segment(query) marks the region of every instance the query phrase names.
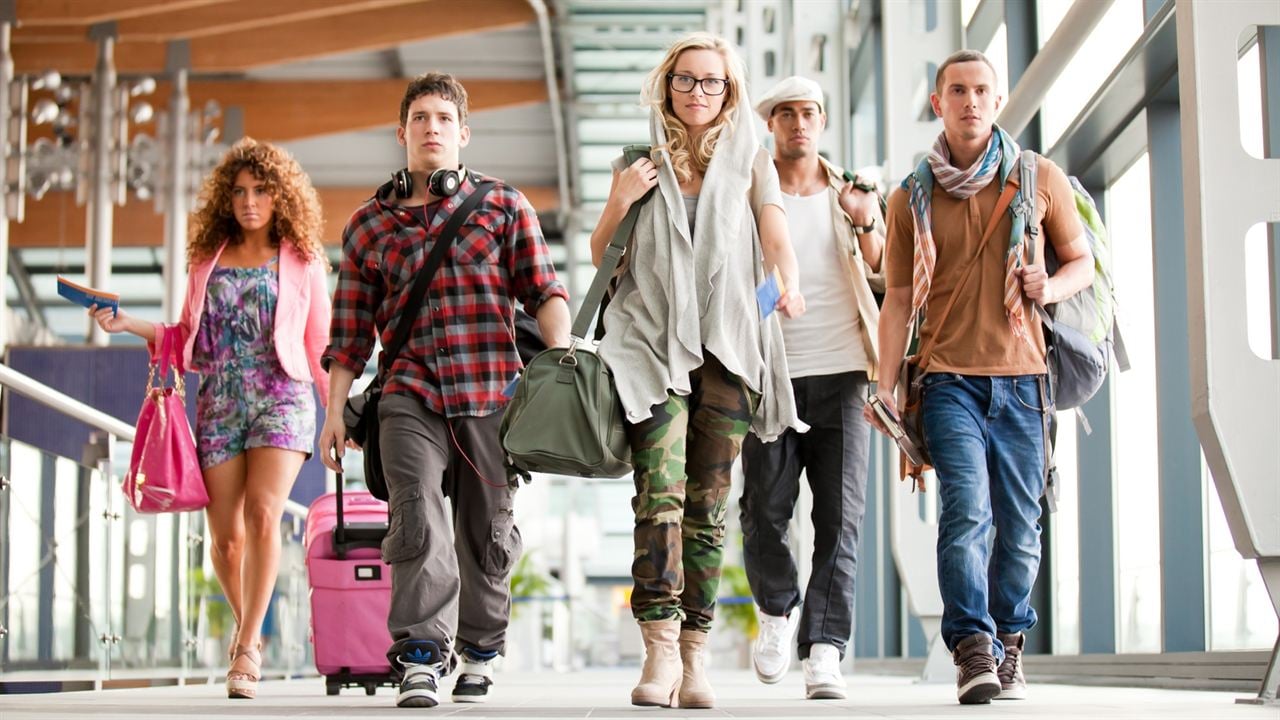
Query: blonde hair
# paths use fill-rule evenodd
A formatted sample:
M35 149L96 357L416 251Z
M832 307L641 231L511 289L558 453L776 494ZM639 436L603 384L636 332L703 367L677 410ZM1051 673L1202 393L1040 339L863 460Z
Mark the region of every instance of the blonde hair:
M187 247L188 262L195 263L211 257L224 242L234 245L243 241L243 234L232 208L232 190L240 170L248 169L257 180L262 181L274 204L269 236L274 246L288 240L308 261L328 263L321 241L323 219L318 196L305 172L291 155L277 146L245 137L233 145L214 169L205 179L201 193L202 203L192 217L193 231Z
M695 172L705 173L715 149L718 138L727 130L732 130L732 117L743 96L745 74L741 60L725 39L710 33L695 32L678 39L668 50L663 59L646 78L641 101L660 113L667 140L665 147L670 154L672 169L681 184L690 181ZM687 50L713 50L720 54L725 64L727 84L721 112L702 135L694 140L683 123L676 115L672 106L668 75L673 72L680 55Z

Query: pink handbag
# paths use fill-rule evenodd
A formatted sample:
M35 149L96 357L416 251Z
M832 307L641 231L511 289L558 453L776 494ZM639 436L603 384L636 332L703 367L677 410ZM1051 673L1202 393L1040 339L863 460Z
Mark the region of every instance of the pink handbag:
M174 337L177 333L166 328L161 343L161 351L151 362L146 394L137 422L136 432L129 469L124 479L122 489L129 503L138 513L182 512L204 509L209 501L197 455L193 435L186 417L183 374ZM172 370L172 387L164 387L164 379ZM156 386L157 368L162 383Z

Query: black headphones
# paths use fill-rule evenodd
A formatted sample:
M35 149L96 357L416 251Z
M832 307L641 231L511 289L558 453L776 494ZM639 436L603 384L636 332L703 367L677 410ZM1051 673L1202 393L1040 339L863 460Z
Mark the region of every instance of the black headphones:
M465 171L461 169L439 168L431 173L428 179L428 191L438 197L450 197L457 193L461 186ZM406 167L393 173L391 180L379 189L378 195L383 198L393 190L397 198L404 199L412 196L414 187L413 176Z

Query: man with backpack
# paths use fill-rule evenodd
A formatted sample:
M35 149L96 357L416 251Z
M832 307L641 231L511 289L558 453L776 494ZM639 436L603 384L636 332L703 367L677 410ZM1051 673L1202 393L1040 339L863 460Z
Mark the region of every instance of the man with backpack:
M780 682L790 665L792 636L799 630L798 648L808 699L845 698L847 688L839 666L852 635L858 540L865 506L870 428L860 413L876 368L876 327L879 315L873 292L885 288L880 271L884 232L878 192L862 181L849 178L818 154L818 143L826 124L823 90L815 81L796 76L782 80L755 105L775 139L774 158L787 211L787 220L806 291L806 314L782 322L789 372L799 416L811 429L802 434L789 429L769 444L749 434L743 444L744 491L741 502L744 566L759 612L760 632L751 650L757 678L766 683ZM802 471L813 493L813 567L802 599L787 529L794 513Z
M951 55L938 68L931 105L945 127L927 158L890 199L886 256L886 294L879 327L880 363L877 396L890 412L897 414L894 392L913 329L918 330L919 348L910 360L921 372L923 436L936 471L940 498L938 573L944 608L941 632L957 667L957 696L964 705L1026 696L1021 663L1024 634L1037 620L1029 599L1040 561L1039 500L1045 489L1048 419L1052 409L1042 326L1035 308L1064 300L1092 283L1094 269L1091 249L1076 211L1074 192L1061 168L1040 157L1032 187L1022 186L1018 167L1021 152L1011 136L993 122L1001 103L994 67L982 53L966 50ZM1053 276L1047 275L1042 254L1051 243L1060 264ZM1035 193L1034 214L1027 223L1022 216L1032 204L1021 200L1021 193ZM868 405L863 414L882 432L888 431ZM997 533L989 551L987 542L993 525Z
M402 676L397 705L430 708L438 703L438 679L463 664L453 692L454 702L484 702L492 682L492 660L504 650L510 607L509 575L523 548L513 515L515 483L506 470L497 432L506 400L503 392L521 368L514 332L512 298L522 302L551 346L568 346L570 324L566 290L558 280L534 210L518 189L460 166L459 154L469 141L466 89L449 74L429 73L410 80L402 100L396 138L407 151L407 166L354 213L345 230L329 347L322 357L331 379L326 421L318 444L325 464L337 472L347 435L342 413L352 382L372 354L375 339L399 352L384 352L379 364L383 392L377 408L378 440L389 499L390 523L381 551L391 570L392 597L388 625L393 642L387 657ZM414 319L402 345L395 329L405 317ZM410 302L420 275L427 286L418 288L419 303Z

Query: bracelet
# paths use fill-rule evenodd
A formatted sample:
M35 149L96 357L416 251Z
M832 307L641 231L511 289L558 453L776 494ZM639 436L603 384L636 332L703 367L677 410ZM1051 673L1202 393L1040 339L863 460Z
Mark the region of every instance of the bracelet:
M851 223L852 228L857 235L869 234L874 231L877 225L877 221L874 217L869 225L859 225Z

